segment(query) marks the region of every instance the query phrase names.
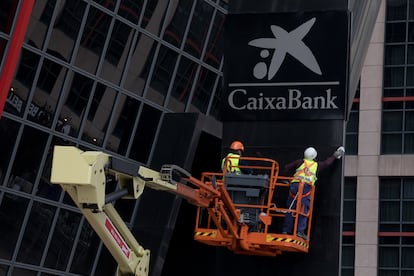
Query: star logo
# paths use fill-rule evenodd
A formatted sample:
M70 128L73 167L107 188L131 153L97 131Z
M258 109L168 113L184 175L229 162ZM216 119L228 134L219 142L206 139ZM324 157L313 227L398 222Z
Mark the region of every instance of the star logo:
M253 70L254 77L258 79L264 79L267 74L267 79L270 80L275 76L282 64L287 54L289 54L313 72L319 75L323 75L315 57L310 49L302 40L307 34L315 23L316 19L312 18L295 29L290 32L288 32L279 26L275 25L270 25L274 38L260 38L252 40L248 43L248 45L264 49L260 53L261 58L266 58L270 56L270 50L274 50L269 67L265 62L261 62L257 63Z

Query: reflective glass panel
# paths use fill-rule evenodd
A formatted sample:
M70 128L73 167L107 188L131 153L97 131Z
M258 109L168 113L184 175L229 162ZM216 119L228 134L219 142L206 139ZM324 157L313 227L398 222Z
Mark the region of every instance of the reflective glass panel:
M408 34L407 41L410 42L414 42L414 24L413 22L409 22L408 25Z
M404 136L404 154L413 154L414 152L414 133L406 133Z
M219 5L222 7L227 9L228 8L228 4L229 0L219 0Z
M32 86L35 74L39 61L39 56L28 50L22 49L20 61L15 77L12 83L9 93L6 100L6 104L4 110L8 112L19 116L23 116L27 103L28 95Z
M379 264L377 264L381 267L398 267L399 263L399 248L397 247L381 247L380 245L379 250Z
M68 264L68 260L73 246L73 242L78 228L81 217L81 214L75 213L67 210L61 209L58 215L58 218L51 242L48 249L46 258L45 262L45 266L54 269L61 270L65 270Z
M3 116L0 121L0 157L1 155L0 162L0 185L2 185L6 172L10 162L10 158L14 148L19 128L19 124Z
M56 0L49 0L45 2L45 1L35 3L34 9L41 9L40 20L36 21L36 23L32 25L29 25L28 30L26 34L26 40L32 40L37 45L41 48L43 47L44 41L49 28L55 24L51 24L52 17L56 4Z
M387 21L398 20L406 20L407 16L407 0L400 0L396 1L386 1L386 19Z
M3 193L2 198L0 193L0 241L1 247L0 254L0 258L7 259L11 259L15 246L22 224L26 211L28 203L28 199L13 194L7 193Z
M101 252L96 269L94 276L100 276L108 274L109 275L115 275L115 272L117 268L117 264L112 256L105 246L103 246Z
M2 61L5 56L5 52L7 44L7 40L4 39L0 37L0 63L2 63Z
M152 31L156 34L158 34L159 29L162 16L161 17L160 13L155 14L156 11L164 13L166 9L168 1L149 0L144 1L146 2L144 13L141 23L141 27L146 28ZM151 28L147 25L151 22Z
M57 144L58 145L62 144L61 139L59 138L54 137L53 139L52 146L48 149L48 153L39 183L36 191L36 195L42 197L52 200L57 201L59 200L62 192L60 185L52 184L50 181L52 164L53 146Z
M402 23L386 23L386 34L385 32L386 37L386 41L387 43L398 42L405 42L406 38L406 23L404 22Z
M386 111L388 112L383 112L382 124L382 130L385 131L402 131L403 113L402 111Z
M65 1L63 6L56 20L56 23L52 32L52 35L47 48L57 52L68 61L70 61L72 54L74 45L79 33L80 27L86 8L86 3L81 0L73 0L69 1Z
M109 122L115 102L116 92L115 90L104 85L99 83L96 87L95 91L89 111L87 118L86 125L83 131L82 138L83 140L96 145L101 146L103 142L106 131L108 127Z
M150 87L147 93L146 97L152 101L163 106L165 97L167 94L171 81L172 76L177 59L178 53L164 46L161 46L157 56L156 64L155 65L150 84Z
M383 96L386 97L399 97L404 96L404 89L400 88L387 88L383 89ZM382 104L386 105L389 104L385 102Z
M202 113L206 113L214 89L217 85L217 78L218 78L217 74L203 67L202 66L200 72L198 76L198 80L194 92L194 96L193 94L191 109L195 111L198 111Z
M118 106L116 112L115 122L112 128L106 147L110 150L118 153L124 155L128 147L132 132L134 128L137 118L140 105L139 101L130 97L124 96L126 95L121 95L118 102Z
M27 193L32 193L38 170L39 172L40 161L45 150L45 146L48 135L44 132L42 132L31 127L26 126L23 132L12 168L12 174L9 180L9 186L17 190Z
M414 178L406 178L404 179L403 188L403 198L406 199L414 199Z
M380 198L383 199L400 199L401 195L401 191L400 180L396 178L384 178L386 179L381 179L380 186Z
M52 206L37 202L34 202L30 211L30 215L25 231L18 255L16 260L26 263L37 265L39 265L42 257L43 251L46 245L47 240L56 208Z
M401 154L402 152L402 134L385 134L383 133L381 138L381 145L382 153L385 154Z
M86 110L86 106L88 102L91 92L93 85L93 80L86 77L80 74L76 73L72 79L70 90L69 89L68 94L64 108L62 110L57 127L58 130L66 135L72 136L76 136L79 130L80 124Z
M184 50L189 53L196 57L200 57L204 48L205 48L205 43L208 32L210 26L213 9L211 5L206 3L204 0L198 0L195 8L193 16L191 20L189 32L186 41L185 45Z
M414 1L410 0L409 3L409 18L410 20L414 19Z
M414 45L408 45L407 48L408 46L407 55L407 64L412 64L410 65L414 64Z
M412 66L407 66L407 73L406 82L406 86L414 86L414 67Z
M91 6L89 11L84 30L82 36L80 46L78 50L76 61L76 65L81 68L93 74L95 73L105 42L108 35L108 30L110 26L112 18L111 16L98 9Z
M414 131L414 111L406 111L405 114L405 130L408 131Z
M173 96L169 98L168 108L176 112L181 112L185 110L186 104L190 94L195 75L197 68L197 64L182 55L179 65L177 73L175 77L174 84L171 94Z
M18 1L0 1L0 31L9 34L11 29L14 18L16 11Z
M39 77L34 95L28 115L28 119L47 127L51 126L57 103L57 99L59 98L67 72L67 68L46 58L45 57Z
M172 12L173 16L166 29L164 34L163 39L164 40L179 48L182 44L183 36L187 26L189 19L189 17L193 3L193 1L180 0L176 6L173 6Z
M385 62L384 60L385 65L400 65L405 64L405 45L386 45L385 48Z
M218 119L219 120L221 120L221 105L222 89L222 85L218 85L216 88L216 89L212 103L212 106L210 111L210 115ZM221 80L219 80L219 84L221 81ZM219 78L221 79L221 77Z
M137 24L142 12L142 8L144 1L145 0L121 0L120 6L118 12L119 15L126 19L135 24Z
M115 4L117 1L100 0L92 0L95 2L101 5L105 8L110 10L113 11L114 9Z
M384 70L384 87L397 87L404 86L404 67L385 67Z
M102 78L115 84L119 83L122 73L123 68L127 60L128 55L128 51L131 46L132 41L134 32L133 33L132 28L123 23L119 21L115 21L115 24L111 34L109 43L105 57L105 62L103 66L100 74Z
M19 268L14 268L12 274L14 276L14 275L19 276L36 276L38 272L36 271L31 270L27 269Z
M214 66L215 68L219 68L223 54L223 35L225 15L218 11L215 16L212 29L210 34L206 51L204 58L204 61L210 65Z
M124 74L126 74L125 77L124 88L132 92L137 95L142 95L149 69L152 62L154 53L156 46L156 42L152 39L145 35L141 35L138 39L132 51L133 51L129 60L129 65Z
M97 254L99 243L100 245L101 239L97 235L91 226L85 221L82 225L81 231L78 242L77 242L73 261L71 265L70 272L82 275L91 275L92 267ZM105 273L105 275L110 275L109 273Z
M155 139L155 133L156 133L161 115L161 111L158 110L148 105L144 105L141 114L138 125L137 132L136 132L132 142L132 146L130 154L130 158L142 163L146 164L153 144Z

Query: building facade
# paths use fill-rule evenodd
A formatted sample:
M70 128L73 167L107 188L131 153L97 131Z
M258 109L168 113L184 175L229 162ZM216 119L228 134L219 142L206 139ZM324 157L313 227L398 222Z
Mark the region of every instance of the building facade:
M208 169L197 158L219 160L214 151L220 152L221 127L219 107L220 103L223 60L222 30L228 6L225 0L164 1L160 0L121 1L89 0L38 0L35 4L19 61L0 124L0 275L114 275L116 264L99 239L74 205L60 189L49 182L53 145L74 145L84 150L102 150L135 163L153 167L164 117L171 113L196 113L203 118L202 133L191 170ZM342 275L371 276L403 276L414 275L414 145L414 34L414 0L383 0L360 79L359 91L354 101L347 128L344 190L343 194ZM151 267L154 275L169 274L163 270L164 261L172 271L183 264L169 262L167 253L173 232L178 211L174 199L163 194L154 200L165 203L147 213L148 199L132 202L116 202L116 208L137 236L151 241L143 245L153 247ZM3 62L21 1L0 1L0 66ZM206 268L202 273L209 275Z
M414 161L413 132L414 128L413 107L413 47L414 1L410 0L399 1L387 0L382 3L362 72L358 96L354 100L354 104L348 124L347 141L348 153L345 164L345 180L343 208L343 236L342 275L414 275L414 266L411 261L414 257L414 207L414 180L413 175Z

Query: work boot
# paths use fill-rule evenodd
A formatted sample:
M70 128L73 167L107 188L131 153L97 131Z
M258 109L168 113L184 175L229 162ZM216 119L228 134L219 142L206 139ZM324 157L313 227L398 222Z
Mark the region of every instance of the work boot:
M305 233L301 232L297 232L297 234L296 235L301 238L307 241L309 238L308 237Z

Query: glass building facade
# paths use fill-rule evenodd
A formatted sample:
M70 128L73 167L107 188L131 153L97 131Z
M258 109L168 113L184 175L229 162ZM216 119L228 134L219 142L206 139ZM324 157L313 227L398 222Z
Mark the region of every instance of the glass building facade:
M50 183L51 157L54 145L73 145L85 150L102 150L135 163L152 166L161 124L166 113L197 113L209 119L209 130L203 135L220 146L220 140L214 134L221 131L218 108L220 101L223 56L222 49L222 33L227 4L224 0L178 0L174 1L150 0L89 1L85 0L41 0L35 2L21 53L0 123L0 275L114 275L116 264L93 230L61 188ZM146 206L145 199L138 201L116 202L115 207L129 226L147 243L143 245L153 248L151 255L153 276L160 274L178 211L172 208L174 199L164 195L156 195L154 205L163 202L164 208L152 208L148 215L140 206ZM0 1L0 61L3 65L21 2L17 0ZM154 226L147 226L145 218L151 217ZM139 216L144 217L144 222L136 223Z

